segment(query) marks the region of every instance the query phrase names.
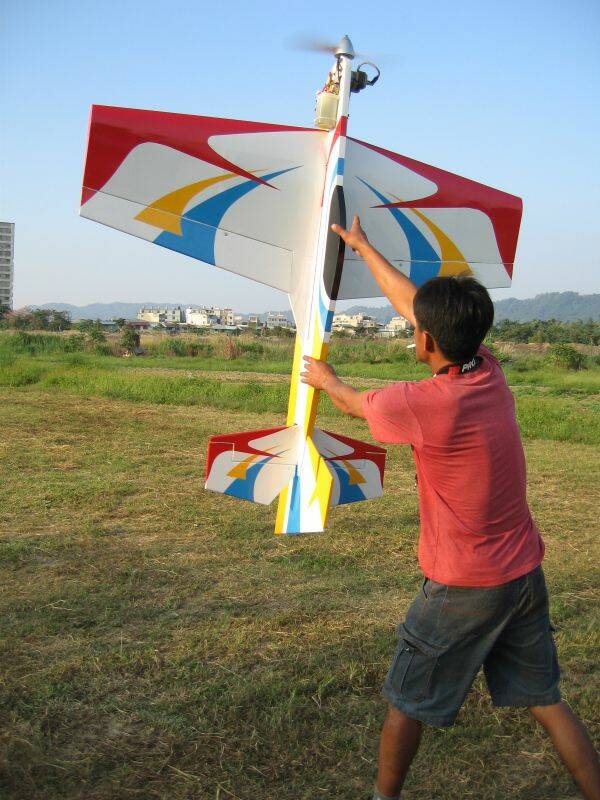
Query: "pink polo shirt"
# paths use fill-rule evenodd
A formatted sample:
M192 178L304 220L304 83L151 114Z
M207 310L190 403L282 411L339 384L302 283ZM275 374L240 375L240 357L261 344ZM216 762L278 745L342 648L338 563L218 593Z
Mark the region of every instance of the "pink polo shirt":
M373 437L382 443L411 444L417 472L420 514L419 562L425 577L451 586L488 587L508 582L534 569L543 560L544 544L527 505L525 459L515 415L515 403L498 362L483 345L477 353L483 359L478 369L464 374L444 374L417 382L400 382L380 390L367 392L363 397L363 410Z

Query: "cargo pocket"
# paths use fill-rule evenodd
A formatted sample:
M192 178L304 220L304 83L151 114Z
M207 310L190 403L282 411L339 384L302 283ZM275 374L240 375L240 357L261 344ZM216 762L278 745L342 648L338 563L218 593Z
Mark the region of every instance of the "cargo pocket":
M387 686L401 699L415 701L428 697L430 690L432 678L440 655L444 652L444 648L432 646L408 636L404 632L399 635L398 649L386 682Z

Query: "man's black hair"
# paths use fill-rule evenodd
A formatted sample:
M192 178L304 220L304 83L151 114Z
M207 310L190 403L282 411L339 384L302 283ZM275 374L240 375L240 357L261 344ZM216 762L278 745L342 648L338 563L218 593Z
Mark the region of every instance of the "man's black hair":
M445 356L457 363L466 362L474 357L478 348L492 325L494 317L494 306L487 291L474 277L438 277L429 280L418 289L413 301L415 318L420 328L430 333Z

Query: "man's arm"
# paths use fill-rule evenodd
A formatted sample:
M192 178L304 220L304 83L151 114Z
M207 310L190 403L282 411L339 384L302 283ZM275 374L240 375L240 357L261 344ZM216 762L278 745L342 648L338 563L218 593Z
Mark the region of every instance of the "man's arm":
M307 384L326 393L337 408L347 415L361 418L365 417L362 407L362 393L340 380L331 366L324 362L308 356L304 356L305 365L301 377L302 382Z
M361 226L359 218L355 216L351 229L347 230L338 225L332 225L332 230L338 234L348 246L352 248L366 263L383 293L399 314L408 320L414 327L415 321L413 307L413 299L416 292L416 287L409 279L391 265L375 248L371 246L366 235Z

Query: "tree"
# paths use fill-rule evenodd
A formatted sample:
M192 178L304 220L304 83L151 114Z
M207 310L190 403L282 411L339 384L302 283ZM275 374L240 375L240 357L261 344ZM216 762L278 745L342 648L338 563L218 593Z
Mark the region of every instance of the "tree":
M71 329L72 325L70 316L68 312L64 311L49 310L47 318L47 325L49 330L58 332Z
M140 344L140 334L132 328L128 326L122 329L122 335L120 340L120 344L128 353L135 353Z
M88 339L91 344L97 345L106 342L106 336L104 332L99 325L97 325L90 328L87 332Z
M578 370L584 368L586 360L584 355L569 344L559 343L550 346L546 357L546 361L554 366L566 369Z

